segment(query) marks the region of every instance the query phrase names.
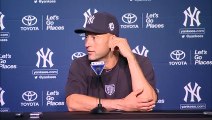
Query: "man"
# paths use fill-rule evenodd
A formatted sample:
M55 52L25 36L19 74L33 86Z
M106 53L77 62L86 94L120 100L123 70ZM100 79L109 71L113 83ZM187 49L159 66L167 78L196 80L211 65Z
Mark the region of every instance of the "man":
M155 91L155 80L153 68L148 58L143 56L135 55L137 54L132 53L131 49L126 39L119 37L119 25L117 19L112 15L108 13L104 12L99 12L94 14L84 29L78 29L74 31L77 33L85 33L86 38L85 41L85 47L87 51L87 55L83 57L77 59L73 61L71 65L67 82L66 87L66 100L67 106L69 111L90 111L98 105L98 93L100 93L101 102L103 107L104 107L109 111L119 110L126 111L150 111L154 108L157 99L157 95ZM98 88L96 76L90 65L92 61L104 61L105 65L104 69L101 76L100 87L100 91Z

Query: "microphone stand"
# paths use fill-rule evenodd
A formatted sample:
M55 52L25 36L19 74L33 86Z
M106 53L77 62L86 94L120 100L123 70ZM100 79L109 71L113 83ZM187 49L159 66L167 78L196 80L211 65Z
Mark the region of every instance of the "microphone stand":
M101 103L100 92L100 86L101 76L99 75L97 75L98 79L97 79L98 93L99 102L97 106L96 108L95 106L95 108L91 110L91 113L95 114L99 114L104 113L106 112L106 108L103 107Z

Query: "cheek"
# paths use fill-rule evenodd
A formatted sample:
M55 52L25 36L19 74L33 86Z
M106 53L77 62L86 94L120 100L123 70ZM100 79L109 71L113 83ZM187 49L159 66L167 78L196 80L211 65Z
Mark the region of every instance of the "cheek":
M101 41L100 39L97 43L96 41L96 47L101 48L108 48L109 46L109 40L104 39L106 40L104 40L103 38Z
M95 47L97 51L95 51L101 54L107 54L109 51L110 50L108 46L108 43L104 43L100 44L95 46Z

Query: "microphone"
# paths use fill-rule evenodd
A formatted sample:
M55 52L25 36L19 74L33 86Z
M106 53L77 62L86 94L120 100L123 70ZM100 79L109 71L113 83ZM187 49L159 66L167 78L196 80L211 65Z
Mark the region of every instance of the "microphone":
M98 79L97 78L98 82L97 80L98 92L98 94L99 102L97 106L96 108L95 106L95 108L91 110L91 113L95 114L99 114L104 113L106 112L106 108L103 107L101 103L100 92L100 88L101 74L103 70L105 65L104 62L105 61L100 61L96 62L91 62L91 64L90 64L92 69L95 73L96 74Z

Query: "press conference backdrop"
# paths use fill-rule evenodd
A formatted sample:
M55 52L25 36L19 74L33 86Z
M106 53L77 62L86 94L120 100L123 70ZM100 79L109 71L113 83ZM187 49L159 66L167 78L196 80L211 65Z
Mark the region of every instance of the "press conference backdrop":
M212 0L18 0L1 0L0 19L0 42L1 46L0 59L1 80L0 85L0 112L58 111L67 111L65 100L65 91L64 89L66 82L70 65L73 60L85 55L86 51L84 47L84 34L77 35L73 32L75 28L85 27L86 22L90 22L89 19L95 12L104 11L114 14L117 18L120 24L120 37L127 38L133 52L150 58L154 67L157 81L157 91L159 95L155 110L212 110L212 34Z

